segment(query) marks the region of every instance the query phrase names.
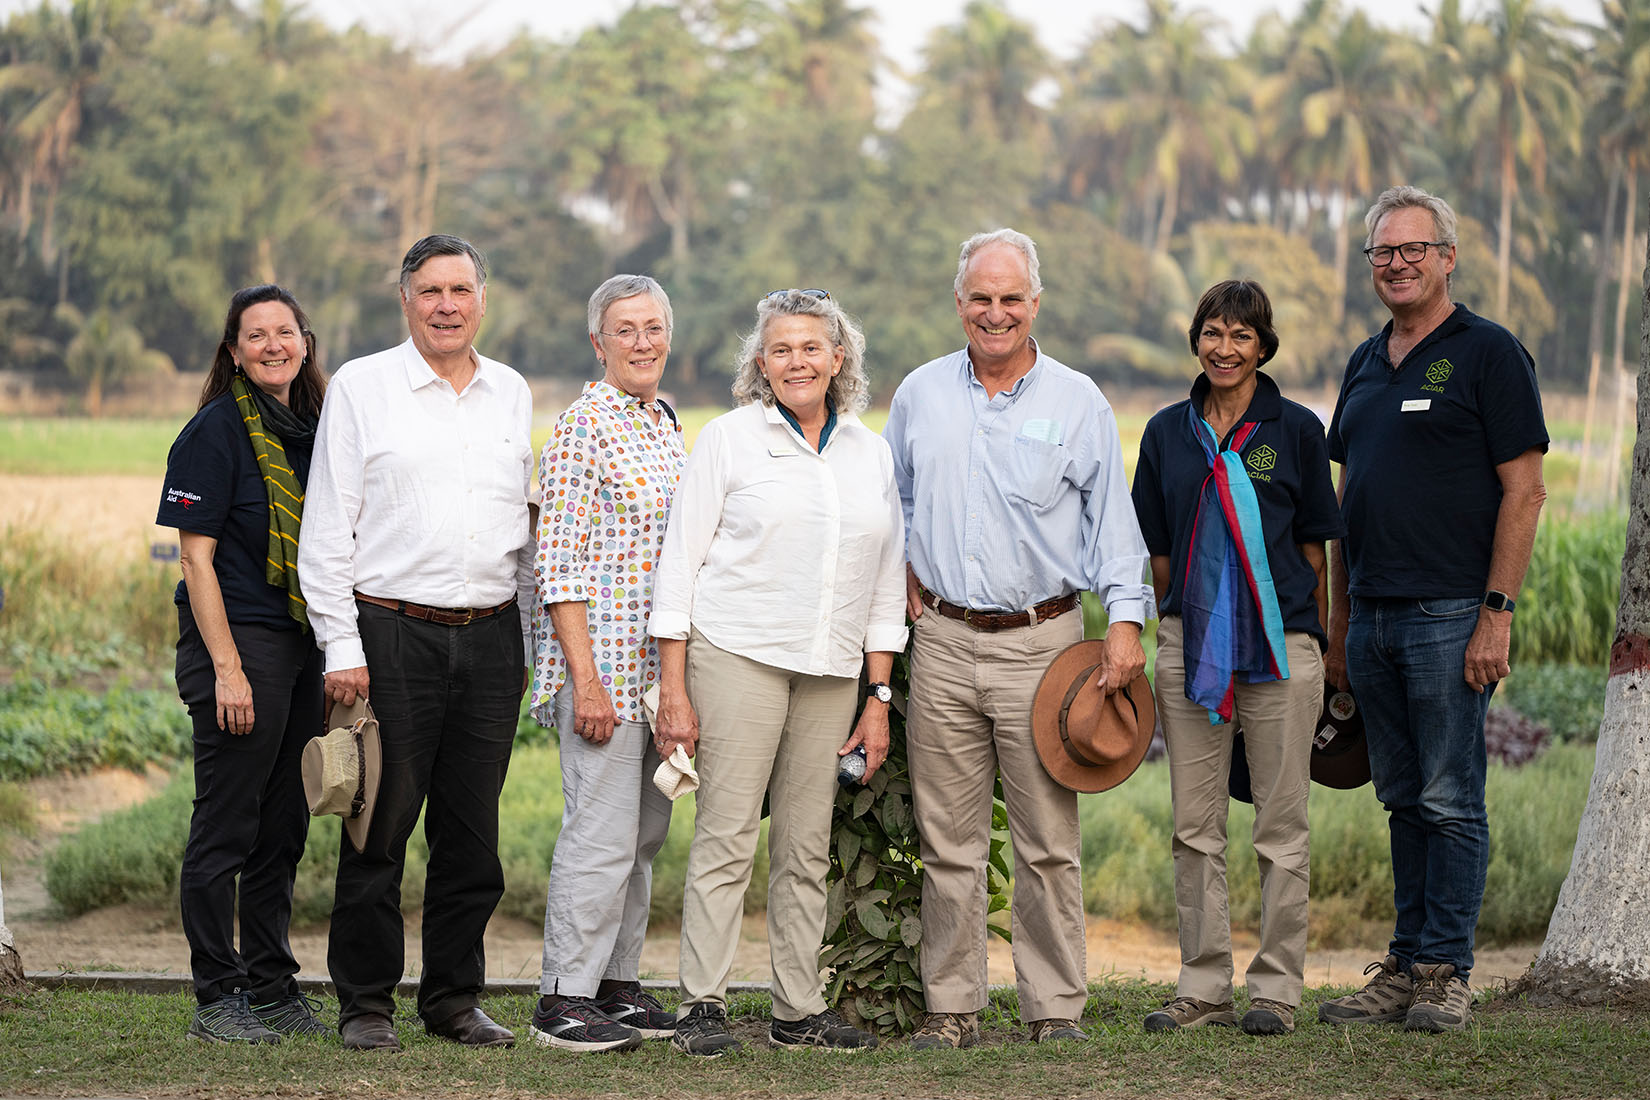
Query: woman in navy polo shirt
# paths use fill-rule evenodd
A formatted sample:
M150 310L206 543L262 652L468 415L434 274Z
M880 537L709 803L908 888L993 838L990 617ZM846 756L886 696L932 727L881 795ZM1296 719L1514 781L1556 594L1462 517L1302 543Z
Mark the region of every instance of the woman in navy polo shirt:
M1253 837L1263 891L1260 947L1246 974L1250 1005L1240 1024L1250 1034L1288 1033L1301 996L1306 942L1309 862L1307 804L1312 737L1322 698L1326 608L1325 541L1343 534L1321 421L1308 409L1282 397L1275 382L1259 369L1278 349L1270 301L1253 281L1227 281L1210 288L1200 300L1188 335L1202 369L1187 399L1158 412L1145 428L1132 494L1145 540L1159 607L1155 688L1170 761L1174 829L1173 850L1182 965L1175 999L1144 1019L1147 1031L1236 1024L1225 868L1228 783L1235 730L1241 725L1256 812Z
M322 665L297 584L296 553L305 484L325 383L308 320L295 298L282 287L266 285L236 291L197 411L171 448L157 523L179 529L183 579L176 591L179 625L175 681L192 719L196 796L180 879L180 900L198 1003L188 1036L220 1042L279 1042L282 1036L328 1034L294 980L298 967L287 941L293 883L309 825L299 766L305 742L322 731ZM240 948L235 947L238 877Z

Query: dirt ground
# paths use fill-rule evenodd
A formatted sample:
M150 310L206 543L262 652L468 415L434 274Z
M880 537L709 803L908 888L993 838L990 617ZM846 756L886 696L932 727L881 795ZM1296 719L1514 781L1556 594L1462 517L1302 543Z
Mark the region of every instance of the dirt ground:
M162 476L112 475L25 475L0 472L0 501L4 501L8 523L25 528L66 535L114 550L146 555L151 541L176 542L176 530L154 526L162 485Z
M145 775L109 770L85 776L54 777L29 783L40 828L36 838L15 842L4 870L6 915L27 969L35 971L135 970L187 974L190 965L176 910L122 905L67 920L53 912L41 876L42 856L65 831L154 794L165 784L166 772L157 768ZM1087 929L1088 974L1093 981L1115 976L1173 983L1178 967L1178 949L1173 935L1133 924L1090 918ZM524 921L499 917L490 924L486 944L489 977L533 978L538 972L542 942L542 928ZM1307 985L1360 985L1363 969L1382 946L1374 942L1364 949L1313 952L1308 956ZM1478 951L1474 984L1482 988L1502 985L1528 969L1539 944ZM765 927L761 917L744 921L735 961L733 980L766 981L769 975ZM643 977L671 980L677 976L678 942L674 927L649 935L642 959ZM326 928L319 925L296 932L291 940L303 974L326 974ZM1010 947L992 936L989 946L988 979L995 985L1014 981ZM1240 972L1257 947L1254 935L1241 932L1234 935L1234 955ZM415 973L420 951L418 924L412 919L407 928L409 973Z

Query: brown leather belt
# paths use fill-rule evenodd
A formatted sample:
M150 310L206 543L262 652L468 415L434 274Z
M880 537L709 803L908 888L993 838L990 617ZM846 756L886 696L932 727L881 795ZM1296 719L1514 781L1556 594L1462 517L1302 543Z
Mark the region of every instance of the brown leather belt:
M478 608L438 608L405 601L370 596L357 591L353 594L358 601L385 608L418 620L444 625L466 625L475 620L489 617L515 605L516 601L513 597L495 606Z
M1040 602L1027 611L1007 612L987 612L961 607L942 600L925 587L919 585L919 592L922 603L943 616L961 621L977 631L992 632L1030 626L1055 618L1077 607L1080 601L1078 594L1072 593Z

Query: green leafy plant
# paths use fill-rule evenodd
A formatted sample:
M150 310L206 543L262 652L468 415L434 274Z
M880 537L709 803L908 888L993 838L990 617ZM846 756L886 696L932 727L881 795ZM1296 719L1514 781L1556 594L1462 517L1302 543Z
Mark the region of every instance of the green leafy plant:
M827 1000L862 1026L885 1032L910 1032L924 1008L920 971L922 864L913 808L906 748L904 702L908 682L908 659L901 655L894 669L895 706L890 713L889 757L868 783L839 790L834 810L824 938L820 965L832 972L826 988ZM988 914L998 913L1009 906L1009 870L1006 836L1007 819L999 785L995 794L987 868ZM988 924L990 930L1008 940L1011 933L1000 925Z

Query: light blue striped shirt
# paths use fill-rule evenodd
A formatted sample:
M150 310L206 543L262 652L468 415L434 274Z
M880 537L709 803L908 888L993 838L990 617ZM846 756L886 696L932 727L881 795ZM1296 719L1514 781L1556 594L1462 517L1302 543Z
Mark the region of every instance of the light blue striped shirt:
M1019 611L1047 599L1085 590L1099 594L1111 620L1143 624L1154 603L1146 578L1148 556L1125 480L1118 430L1112 408L1091 380L1038 351L1033 368L1011 388L988 400L964 349L923 365L908 375L895 393L884 435L891 449L906 522L908 558L919 580L947 602L979 610Z

